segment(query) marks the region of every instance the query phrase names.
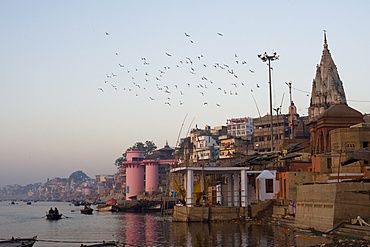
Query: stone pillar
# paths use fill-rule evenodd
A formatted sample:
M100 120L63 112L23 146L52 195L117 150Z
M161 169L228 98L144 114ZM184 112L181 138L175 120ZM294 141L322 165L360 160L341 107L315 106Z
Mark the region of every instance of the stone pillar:
M188 169L187 171L186 182L186 206L191 207L195 206L194 205L194 200L193 196L194 192L194 174L193 170Z
M227 196L228 206L231 207L233 206L233 185L232 187L233 181L232 174L227 174L228 178L228 192Z
M239 172L235 172L234 175L234 182L233 186L234 190L234 197L233 204L235 207L239 207L240 205L239 192L240 188L239 183Z
M247 170L241 170L241 206L243 207L247 207L249 205L248 192L248 181Z

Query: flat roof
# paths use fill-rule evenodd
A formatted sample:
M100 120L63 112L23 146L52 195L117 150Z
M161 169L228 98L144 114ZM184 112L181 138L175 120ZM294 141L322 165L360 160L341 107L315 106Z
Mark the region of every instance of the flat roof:
M236 172L245 171L250 174L258 174L263 172L263 170L255 170L251 171L249 167L177 167L179 168L174 168L169 171L172 173L185 173L189 170L191 170L195 172L196 173L206 172L208 174L223 174ZM271 170L271 172L276 172L275 170Z

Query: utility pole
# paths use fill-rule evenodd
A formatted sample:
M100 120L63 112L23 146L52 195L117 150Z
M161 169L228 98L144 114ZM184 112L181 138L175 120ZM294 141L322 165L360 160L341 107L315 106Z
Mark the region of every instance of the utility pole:
M273 136L274 138L273 129L273 117L272 110L273 112L272 101L272 94L271 75L271 61L277 60L279 59L279 55L275 52L274 51L273 55L268 55L266 51L264 54L258 54L257 56L264 62L268 62L269 76L269 91L270 109L270 123L271 141L271 151L275 150L274 149L274 145Z
M292 85L292 81L288 81L290 82L285 82L288 86L289 87L290 101L289 109L290 119L290 124L289 122L290 128L290 139L293 139L294 135L293 134L293 118L291 106L292 106L292 94L291 89Z

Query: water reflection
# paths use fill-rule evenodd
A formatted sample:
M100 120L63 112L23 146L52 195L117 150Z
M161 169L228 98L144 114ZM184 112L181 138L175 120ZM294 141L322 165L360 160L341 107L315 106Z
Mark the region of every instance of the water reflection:
M176 246L193 246L197 247L206 246L291 246L293 238L289 233L289 231L282 231L283 228L278 228L268 225L263 225L247 224L238 222L218 223L183 223L176 222L172 223L173 236L176 236L173 244Z
M41 202L35 205L27 206L16 205L11 207L0 202L0 238L8 238L12 236L21 237L27 237L37 235L39 240L46 240L37 242L38 247L62 247L80 246L82 242L101 241L118 241L128 246L193 246L197 247L206 246L256 246L260 247L271 246L309 246L329 241L323 238L297 237L297 233L289 228L284 228L274 225L266 225L254 223L234 222L194 223L172 222L170 218L162 218L156 213L141 214L129 213L96 212L92 215L83 215L73 206L63 203ZM51 205L56 206L68 217L58 221L48 221L43 217L44 213ZM73 245L66 241L71 241L77 243ZM48 240L59 241L54 242Z
M196 247L211 246L297 246L295 242L294 235L292 229L279 227L274 225L263 225L238 222L193 223L179 222L173 222L169 219L162 218L155 214L145 214L123 213L121 214L116 214L112 224L116 224L116 236L117 240L129 246L192 246Z

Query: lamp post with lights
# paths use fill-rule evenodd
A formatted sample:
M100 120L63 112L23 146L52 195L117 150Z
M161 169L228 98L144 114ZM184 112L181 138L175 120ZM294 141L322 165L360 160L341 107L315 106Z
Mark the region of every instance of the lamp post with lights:
M288 84L289 89L290 99L290 104L289 108L290 120L289 122L290 126L290 139L293 139L294 135L293 134L293 126L294 128L293 121L293 114L291 106L292 108L292 94L291 90L292 86L292 81L288 81L290 82L285 82L287 86Z
M268 55L266 51L265 53L256 55L264 62L268 62L269 76L269 91L270 109L270 122L271 140L271 151L275 150L274 149L274 145L273 138L274 137L273 130L273 117L272 110L273 112L272 101L272 94L271 75L271 61L277 60L279 59L279 55L275 52L274 51L273 55Z

